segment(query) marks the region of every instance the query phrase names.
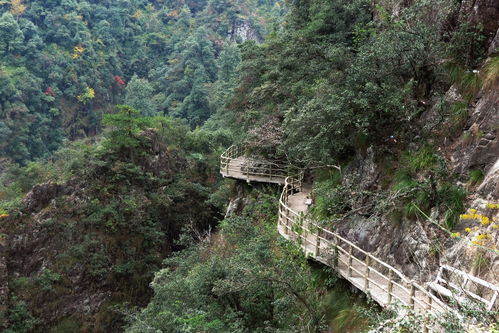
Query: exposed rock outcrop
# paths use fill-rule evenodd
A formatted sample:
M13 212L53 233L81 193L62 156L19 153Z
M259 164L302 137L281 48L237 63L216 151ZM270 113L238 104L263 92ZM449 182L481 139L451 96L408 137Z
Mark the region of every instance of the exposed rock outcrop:
M435 249L435 240L445 238L443 232L428 221L410 220L403 218L397 222L392 221L389 214L372 211L375 205L373 196L362 192L367 191L374 193L380 190L379 179L381 175L380 167L376 162L375 147L370 147L364 155L358 155L343 172L343 185L354 191L349 199L352 204L353 215L349 213L347 218L334 225L335 230L341 235L357 244L365 250L370 252L375 256L382 259L408 276L415 277L422 281L431 280L439 265L439 255Z
M254 41L258 43L263 43L263 38L259 32L255 29L251 23L245 20L234 20L232 24L231 30L229 33L229 40L240 43L250 40Z
M483 27L483 31L490 40L494 37L498 27L499 17L499 2L495 0L465 0L461 2L461 15L468 18L470 22L479 24Z
M495 34L494 38L492 40L488 49L488 55L490 56L499 53L499 29L498 29Z
M485 176L484 179L478 189L477 192L479 196L492 201L499 201L499 159L497 159L496 163L490 168L488 172Z
M25 207L26 211L32 211L39 210L47 206L51 201L57 197L62 193L65 186L59 184L53 183L44 183L46 184L35 185L31 191L26 195L22 202Z
M486 174L499 159L499 85L496 85L491 88L484 89L480 94L468 119L466 129L461 136L451 148L451 160L453 169L465 177L470 170L479 169ZM492 175L486 178L480 191L481 195L488 197L497 199L499 194L492 185L485 185L494 179Z

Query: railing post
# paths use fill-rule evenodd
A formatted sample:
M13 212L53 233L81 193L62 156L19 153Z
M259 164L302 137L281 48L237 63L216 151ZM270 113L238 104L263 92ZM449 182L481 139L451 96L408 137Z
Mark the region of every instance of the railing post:
M285 207L285 231L288 236L290 231L291 228L289 226L289 211L287 207Z
M415 282L411 281L410 291L410 295L409 304L412 308L414 311L415 307L414 297L415 295L415 288L414 283Z
M387 303L390 304L391 304L392 299L393 285L393 272L390 268L389 270L389 274L388 291L388 299Z
M301 226L303 239L303 244L306 250L307 245L308 241L308 227L305 223L304 216L300 212L298 217L300 222L301 222Z
M348 277L351 277L352 275L352 246L353 245L349 244L348 259Z
M366 266L365 271L365 285L364 283L365 290L367 293L369 286L369 274L370 268L369 270L370 260L370 255L369 252L366 256L365 263Z
M321 229L319 228L317 232L316 239L316 243L315 256L318 257L320 253L320 247L321 243L320 234Z
M268 164L270 165L269 169L271 170L269 170L270 176L270 180L272 180L272 163Z
M428 318L425 318L425 320L423 324L423 333L429 333L430 331L427 322L428 322ZM430 294L428 297L427 311L431 311L432 303L432 298Z
M246 171L247 181L248 185L250 183L249 174L249 162L247 162L246 165Z
M282 226L282 206L283 205L279 204L279 217L277 219L277 227L280 228L278 227Z

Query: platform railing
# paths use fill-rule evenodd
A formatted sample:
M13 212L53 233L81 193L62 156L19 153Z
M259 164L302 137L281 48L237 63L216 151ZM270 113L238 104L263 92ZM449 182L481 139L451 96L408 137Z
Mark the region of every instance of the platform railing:
M305 253L318 261L337 269L338 273L365 293L370 295L376 302L385 307L397 303L416 311L439 313L451 311L461 318L461 315L432 293L430 288L431 284L424 286L408 278L398 270L355 244L336 233L323 227L305 216L304 212L298 212L292 209L289 203L289 198L294 194L301 192L303 188L303 172L284 163L249 157L244 147L235 145L228 148L221 156L220 166L222 175L240 179L276 182L284 185L279 201L278 231L281 235L294 242L303 249ZM489 301L467 290L467 294L481 301L485 301L488 309L493 308L499 296L497 286L492 285L492 289L486 281L482 285L495 291ZM464 283L465 288L469 281L477 282L478 278L471 278L468 274L458 271L465 274ZM438 332L439 328L423 326L422 332ZM458 270L444 266L441 270L447 269L453 272Z
M303 214L295 211L288 204L291 195L301 191L301 181L291 177L287 177L280 199L279 210L279 231L287 238L294 241L310 256L326 264L337 266L340 274L364 292L371 295L380 305L385 306L397 302L414 310L420 310L436 312L443 312L449 310L448 306L437 297L427 288L409 279L401 272L338 234L331 231L306 218Z
M288 163L255 158L246 155L245 149L240 145L233 145L226 150L221 156L220 163L220 171L224 177L233 177L247 180L248 182L254 179L267 178L270 182L279 180L282 182L292 172Z

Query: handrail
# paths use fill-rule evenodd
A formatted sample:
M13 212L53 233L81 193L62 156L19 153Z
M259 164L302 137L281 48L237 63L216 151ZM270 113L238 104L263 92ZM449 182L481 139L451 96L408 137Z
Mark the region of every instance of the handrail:
M481 302L486 305L486 309L490 311L493 309L498 300L499 292L499 287L490 283L487 281L471 275L453 267L446 265L442 265L435 281L432 285L441 285L453 294L457 293L458 295L462 293ZM483 288L489 289L490 293L490 299L487 299L473 292L469 287L470 283L475 286L477 285ZM451 275L460 277L463 280L457 285L444 277L444 271L448 271Z
M233 145L221 154L220 165L221 172L224 177L230 177L244 179L249 182L252 180L264 177L268 178L282 184L284 180L290 173L290 165L284 162L259 159L247 156L245 156L245 149L240 145Z
M304 172L300 171L294 175L290 173L290 166L284 163L276 161L262 160L246 156L244 148L238 145L233 145L221 154L220 166L222 175L240 179L245 179L249 182L252 176L258 181L276 182L284 185L279 201L278 231L287 239L296 241L303 250L318 261L330 266L336 265L340 274L365 293L370 294L381 306L387 306L396 301L414 310L436 312L452 311L461 319L461 315L432 293L428 286L422 286L415 281L408 278L397 269L374 256L349 240L330 230L326 229L314 222L305 218L303 212L297 212L289 206L289 197L296 192L302 192ZM499 297L499 291L494 288L495 292L490 302L490 309ZM337 254L336 258L328 255L331 249ZM434 331L425 325L421 328L425 331ZM440 269L454 270L452 267L445 266ZM325 249L328 257L323 257ZM336 263L331 263L331 259L335 259ZM340 263L347 267L342 269Z
M303 221L303 216L288 206L288 198L291 193L301 191L301 181L287 176L280 198L279 219L279 225L284 227L285 233L291 234L301 242L300 246L306 250L310 250L307 245L315 248L311 256L320 259L320 250L324 249L323 243L337 253L342 252L347 258L347 279L351 278L352 270L364 278L363 291L367 293L372 289L372 285L385 293L386 299L377 299L382 305L389 305L394 299L413 309L420 308L425 310L441 312L451 309L428 290L407 277L394 267L384 262L338 234L322 227L310 220ZM369 276L373 273L387 281L387 289L381 287L379 283ZM366 273L361 273L358 268L353 267L353 259L361 264ZM298 225L305 237L292 229ZM375 264L381 267L388 272L383 273L372 265ZM306 238L312 236L312 241ZM332 240L327 239L327 234ZM398 289L398 294L393 290ZM315 244L306 244L312 243L315 239ZM397 283L398 279L402 284ZM300 186L296 186L299 182Z

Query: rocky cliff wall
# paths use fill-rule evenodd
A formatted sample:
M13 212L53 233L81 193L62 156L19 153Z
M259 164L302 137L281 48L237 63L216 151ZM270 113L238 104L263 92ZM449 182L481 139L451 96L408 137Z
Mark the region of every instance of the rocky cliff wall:
M469 238L453 239L444 231L426 219L403 219L396 222L387 214L362 213L362 206L369 206L369 197L353 200L352 208L358 212L349 216L346 222L335 225L340 234L358 243L363 248L393 265L409 276L425 281L433 279L440 265L448 264L484 278L493 283L499 284L499 255L493 251L484 251L472 245ZM436 139L437 149L444 156L451 171L459 177L456 183L467 186L468 194L465 206L476 209L491 218L499 218L499 211L486 208L486 203L499 203L499 80L495 80L482 88L474 97L468 109L468 116L462 130L452 135ZM359 154L343 173L343 185L348 185L359 193L366 190L376 193L382 191L380 181L384 169L383 154L386 154L386 147L372 147L364 154ZM490 0L462 1L458 19L481 24L487 37L488 60L499 53L499 1ZM429 108L422 116L421 125L422 130L442 129L443 119ZM485 176L478 186L468 186L469 173L474 170L481 170ZM447 102L452 102L462 100L454 86L446 94ZM392 12L396 14L404 5L401 1L388 1L392 6ZM455 231L463 231L472 224L462 221L455 226ZM442 213L434 209L431 218L435 221L442 219ZM487 265L477 265L477 258L484 261ZM418 147L414 142L408 146Z

